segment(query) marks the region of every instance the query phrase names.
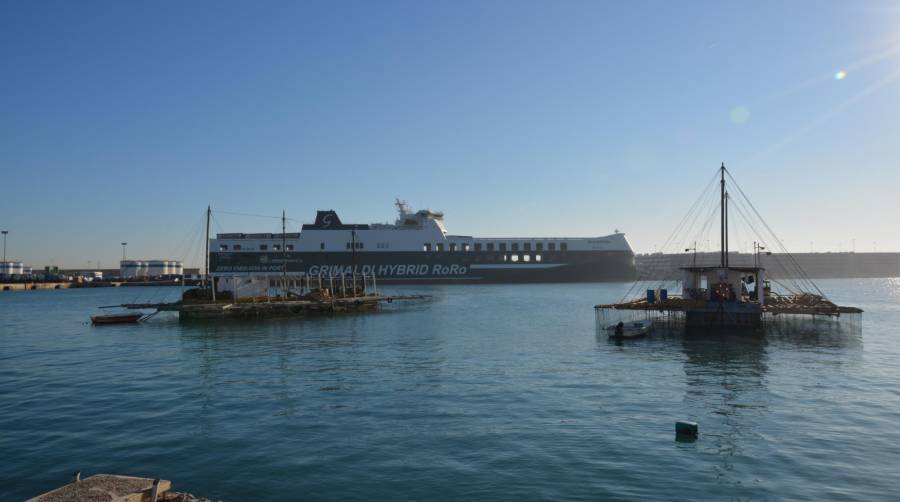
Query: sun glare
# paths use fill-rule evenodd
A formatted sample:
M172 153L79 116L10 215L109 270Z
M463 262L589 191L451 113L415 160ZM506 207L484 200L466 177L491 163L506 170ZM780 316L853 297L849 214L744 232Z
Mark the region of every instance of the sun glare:
M837 80L842 80L846 78L847 74L846 70L841 69L834 74L834 79Z

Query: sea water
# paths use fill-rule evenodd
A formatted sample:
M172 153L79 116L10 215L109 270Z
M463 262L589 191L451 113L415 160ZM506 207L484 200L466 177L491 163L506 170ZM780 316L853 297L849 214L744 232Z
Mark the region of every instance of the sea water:
M178 298L176 288L114 288L0 293L0 500L22 500L66 483L75 470L172 479L174 489L229 501L284 500L536 500L540 499L795 500L896 500L900 495L900 285L899 279L819 280L820 287L837 302L864 308L863 320L843 329L822 322L809 329L771 331L767 334L655 334L643 339L614 342L596 330L593 304L620 300L628 284L479 285L392 287L393 292L432 294L429 303L392 304L379 313L272 321L183 323L163 313L140 325L94 326L85 323L99 305ZM674 426L679 419L699 422L700 438L693 442L675 441Z

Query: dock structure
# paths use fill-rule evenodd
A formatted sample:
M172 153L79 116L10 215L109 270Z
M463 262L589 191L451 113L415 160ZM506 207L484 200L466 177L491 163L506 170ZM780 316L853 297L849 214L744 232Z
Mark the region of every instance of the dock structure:
M71 483L27 500L26 502L96 501L111 502L158 502L171 487L171 482L166 480L107 474L97 474L81 480L80 471L74 474Z
M786 251L790 267L795 268L799 279L788 285L776 281L786 292L778 293L772 291L771 280L760 263L759 256L768 246L764 245L766 238L784 248L780 242L738 186L738 194L747 202L745 206L734 204L739 214L745 218L748 228L755 232L762 243L754 242L754 264L735 266L729 263L729 203L742 203L741 199L733 200L726 188L726 175L736 185L723 163L717 175L719 183L718 204L704 206L702 193L674 233L680 232L686 221L696 222L700 213L714 211L701 226L701 234L709 227L717 212L720 216L720 262L714 265L698 265L696 261L697 245L686 248L685 252L694 251L693 262L690 266L681 267L680 294L672 295L661 284L679 279L672 277L654 287L647 288L644 297L628 297L641 281L636 282L619 303L595 305L598 327L606 327L619 322L640 320L700 327L754 328L783 316L838 319L844 316L859 316L863 310L854 307L840 306L830 301ZM751 221L748 215L756 215L759 221ZM758 230L765 229L768 235Z
M328 275L296 277L247 276L237 276L215 280L216 290L209 287L186 290L180 301L165 303L133 303L102 307L100 308L123 308L134 311L151 310L155 312L177 312L181 320L202 319L227 319L301 316L306 315L374 311L382 304L397 301L419 301L429 299L424 295L386 295L378 293L375 275L342 274L335 276Z

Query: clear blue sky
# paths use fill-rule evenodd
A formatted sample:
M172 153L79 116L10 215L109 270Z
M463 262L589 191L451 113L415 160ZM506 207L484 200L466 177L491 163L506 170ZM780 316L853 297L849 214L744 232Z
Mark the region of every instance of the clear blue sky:
M335 208L346 222L392 221L394 196L408 199L412 206L443 210L451 233L493 236L587 236L624 230L638 252L658 248L720 162L724 160L786 244L797 251L851 249L900 250L900 139L900 5L897 1L591 2L416 1L404 2L80 2L6 1L0 19L0 228L10 230L8 256L35 265L85 266L89 260L113 267L121 256L120 241L128 241L130 258L181 258L207 204L225 211L287 215L310 222L316 209ZM218 228L229 231L275 231L278 221L219 214Z

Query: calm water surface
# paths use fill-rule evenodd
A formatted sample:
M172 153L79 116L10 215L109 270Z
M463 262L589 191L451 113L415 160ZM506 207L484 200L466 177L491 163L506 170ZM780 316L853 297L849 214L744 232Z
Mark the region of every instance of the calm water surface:
M0 500L21 500L66 482L73 471L119 473L172 479L175 488L229 501L318 499L347 500L558 499L897 500L900 495L900 279L820 281L820 286L835 299L867 310L855 329L780 330L764 336L659 335L618 344L596 335L592 304L619 299L625 285L425 286L393 290L433 293L432 303L369 315L255 323L182 324L162 315L140 326L92 327L83 323L97 305L178 295L175 289L136 288L0 293ZM699 421L702 438L692 444L674 441L674 422L681 418Z

